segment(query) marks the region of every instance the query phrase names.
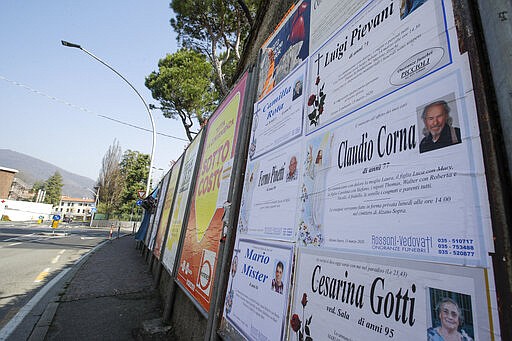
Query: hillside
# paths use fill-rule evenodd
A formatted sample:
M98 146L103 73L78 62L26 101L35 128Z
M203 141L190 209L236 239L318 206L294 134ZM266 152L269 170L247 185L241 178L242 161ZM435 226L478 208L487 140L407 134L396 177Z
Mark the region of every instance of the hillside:
M0 166L15 169L19 171L15 176L32 186L36 181L45 181L57 171L62 175L64 185L61 194L72 197L93 197L92 193L84 188L91 188L95 185L95 181L87 177L81 176L67 171L52 164L30 156L7 149L0 149Z

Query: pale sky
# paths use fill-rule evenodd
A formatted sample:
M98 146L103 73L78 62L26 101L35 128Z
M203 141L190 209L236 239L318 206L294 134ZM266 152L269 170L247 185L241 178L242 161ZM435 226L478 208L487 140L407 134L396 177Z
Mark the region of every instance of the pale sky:
M29 0L25 1L0 1L0 96L1 138L0 147L23 153L54 164L68 171L97 180L102 159L114 139L118 140L123 152L129 149L151 154L152 134L102 117L100 115L151 130L150 119L143 103L133 90L117 75L79 49L67 48L61 45L61 39L78 44L109 64L127 79L139 92L148 104L158 105L144 85L145 77L155 70L159 59L177 50L177 42L169 21L172 15L168 1L156 0L144 1L136 0L42 1ZM175 160L181 155L187 143L180 121L164 118L160 110L152 110L157 132L181 138L177 139L157 135L154 164L153 177L154 185L170 167L170 161Z

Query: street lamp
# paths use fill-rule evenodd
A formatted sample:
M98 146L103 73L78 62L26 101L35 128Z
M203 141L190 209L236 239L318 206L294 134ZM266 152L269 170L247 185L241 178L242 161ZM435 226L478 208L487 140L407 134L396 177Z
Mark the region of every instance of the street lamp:
M156 132L154 120L151 112L148 105L144 99L132 84L128 80L112 67L102 60L90 52L79 45L62 40L61 41L62 45L66 47L75 48L79 49L87 54L108 68L125 81L136 93L143 103L146 109L151 122L152 128L152 146L151 150L149 171L148 176L146 190L146 195L150 195L151 175L153 166L154 156L156 141Z
M94 209L97 210L99 197L100 187L101 186L98 186L93 188L97 188L97 192L93 191L92 189L86 188L84 188L94 194L95 198L95 202ZM95 211L94 212L91 208L91 214L90 227L92 227L93 219L94 219Z

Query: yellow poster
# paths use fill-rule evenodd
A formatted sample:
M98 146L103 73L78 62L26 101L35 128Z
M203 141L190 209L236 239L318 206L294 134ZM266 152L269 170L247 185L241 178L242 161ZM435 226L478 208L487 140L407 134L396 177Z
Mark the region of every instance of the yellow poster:
M223 115L219 116L211 125L208 130L208 138L204 147L203 154L203 160L199 172L197 196L195 202L196 207L197 237L197 242L201 241L215 213L223 166L231 157L237 119L240 102L240 93L237 93L226 106Z

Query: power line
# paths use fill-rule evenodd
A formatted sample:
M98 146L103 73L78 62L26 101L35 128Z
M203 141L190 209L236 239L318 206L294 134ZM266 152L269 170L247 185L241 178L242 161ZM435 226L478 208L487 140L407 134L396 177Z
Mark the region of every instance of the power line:
M12 85L20 87L31 92L49 99L55 101L73 108L87 113L96 115L97 116L117 123L148 132L153 132L149 129L140 127L130 123L126 122L92 111L88 109L71 103L64 100L47 94L43 92L21 83L12 80L0 75L0 79ZM162 136L179 140L189 142L189 140L187 139L174 136L158 132L155 133Z

